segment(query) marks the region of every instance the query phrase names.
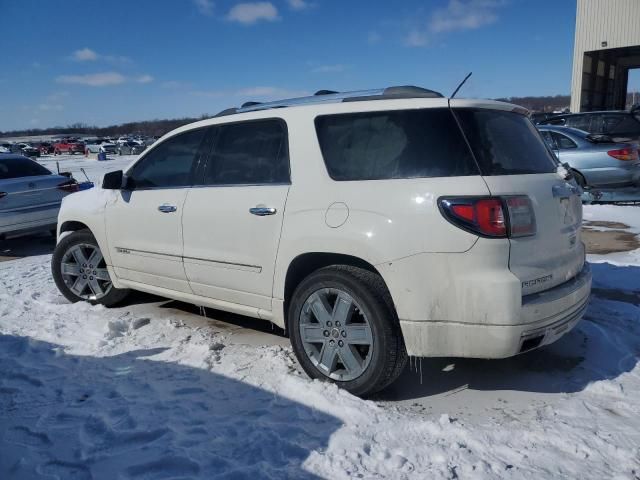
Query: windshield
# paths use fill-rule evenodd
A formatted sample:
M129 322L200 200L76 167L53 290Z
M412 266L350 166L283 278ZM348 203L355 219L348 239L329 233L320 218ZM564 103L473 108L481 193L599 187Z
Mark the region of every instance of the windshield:
M529 119L517 113L505 111L482 109L454 109L455 113L460 120L462 127L480 167L482 174L486 176L497 175L510 175L552 173L556 171L557 163L549 149L536 129Z

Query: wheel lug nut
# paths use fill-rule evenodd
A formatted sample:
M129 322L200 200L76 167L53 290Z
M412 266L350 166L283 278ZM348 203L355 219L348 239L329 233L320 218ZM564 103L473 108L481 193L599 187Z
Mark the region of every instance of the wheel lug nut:
M93 271L93 275L96 275L98 273L95 271Z
M341 339L338 343L339 346L342 347L344 346L344 343Z
M334 340L330 340L329 344L333 347L335 344Z
M344 337L348 336L347 335L346 331L344 329L342 332L341 330L341 335Z
M83 279L86 279L88 277L85 275L83 275Z
M329 332L328 330L324 330L323 333L324 336L327 337L329 336Z
M333 326L332 325L332 322L331 321L327 321L326 325L329 327Z
M93 277L91 276L88 278L91 280L93 280Z
M335 324L336 327L340 327L340 322L336 321Z

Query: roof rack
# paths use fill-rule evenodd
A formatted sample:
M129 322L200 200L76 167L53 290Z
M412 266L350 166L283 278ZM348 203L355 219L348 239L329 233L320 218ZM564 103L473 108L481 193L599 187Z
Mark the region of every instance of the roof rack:
M337 92L330 90L320 90L311 96L287 99L269 102L246 102L239 108L229 108L224 110L216 115L217 117L240 113L270 109L315 104L372 100L395 99L422 98L443 98L442 94L432 90L414 86L394 86L381 89L375 89L345 92Z

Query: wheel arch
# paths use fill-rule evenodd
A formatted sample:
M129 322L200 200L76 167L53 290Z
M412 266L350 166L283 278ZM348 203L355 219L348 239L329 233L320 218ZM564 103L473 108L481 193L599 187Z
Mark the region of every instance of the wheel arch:
M361 268L367 270L380 276L385 288L390 291L381 273L374 265L359 257L347 254L331 252L308 252L299 255L292 259L288 266L284 281L284 292L282 317L286 326L290 300L296 288L302 280L315 271L333 265L347 265Z

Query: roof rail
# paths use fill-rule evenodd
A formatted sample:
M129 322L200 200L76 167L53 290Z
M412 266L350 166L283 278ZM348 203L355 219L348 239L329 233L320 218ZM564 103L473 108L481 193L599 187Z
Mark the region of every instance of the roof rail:
M242 113L270 109L314 104L331 103L372 100L395 99L422 98L443 98L441 93L431 90L413 86L394 86L381 89L375 89L345 92L336 92L328 90L319 90L315 95L311 96L287 99L269 102L246 102L239 108L231 108L221 111L216 117L229 115L236 113Z

